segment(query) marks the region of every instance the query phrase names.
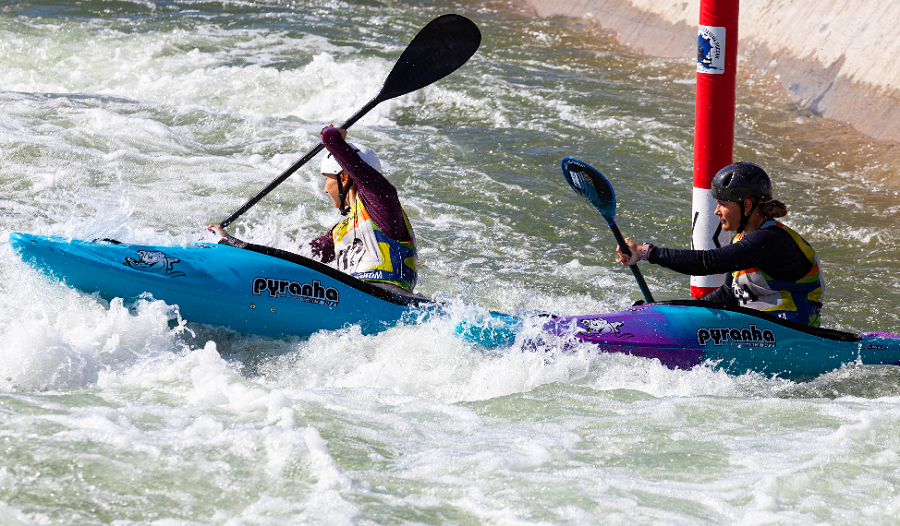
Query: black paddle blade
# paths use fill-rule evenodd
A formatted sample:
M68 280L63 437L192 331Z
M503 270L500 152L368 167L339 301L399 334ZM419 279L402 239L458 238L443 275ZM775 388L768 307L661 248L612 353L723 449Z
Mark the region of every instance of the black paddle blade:
M480 29L470 20L460 15L448 14L432 20L417 34L400 57L387 78L381 91L376 99L382 101L406 94L436 82L458 69L477 51L481 41Z
M340 126L346 130L381 102L393 98L406 94L431 84L450 74L464 64L478 49L481 39L480 31L475 24L466 18L455 14L447 14L434 19L423 28L410 43L400 57L384 83L381 92ZM319 143L230 216L218 224L224 228L248 210L322 150L324 146Z
M561 163L563 174L571 188L586 201L598 210L611 226L615 222L616 202L615 193L610 183L600 172L583 162L572 158L566 158Z

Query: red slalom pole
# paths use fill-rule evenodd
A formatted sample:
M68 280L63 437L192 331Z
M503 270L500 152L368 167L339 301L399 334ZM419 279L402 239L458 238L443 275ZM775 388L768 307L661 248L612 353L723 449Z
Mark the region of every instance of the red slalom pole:
M698 39L698 52L694 148L692 216L692 249L707 249L716 248L729 242L729 235L722 230L718 219L714 214L716 204L711 195L710 188L712 179L718 171L733 162L735 107L735 89L737 61L739 0L701 0ZM691 276L691 296L699 298L713 291L724 283L724 275Z

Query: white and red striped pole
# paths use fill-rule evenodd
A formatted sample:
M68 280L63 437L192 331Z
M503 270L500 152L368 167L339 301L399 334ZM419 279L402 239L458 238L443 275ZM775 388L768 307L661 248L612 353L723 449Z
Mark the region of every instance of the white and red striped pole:
M692 249L712 249L729 242L729 235L722 231L718 218L714 214L716 204L711 195L710 186L713 177L722 168L732 163L733 157L735 106L735 86L737 58L739 0L701 0L699 23L693 178L692 221ZM724 275L691 276L691 295L695 298L700 298L724 284Z

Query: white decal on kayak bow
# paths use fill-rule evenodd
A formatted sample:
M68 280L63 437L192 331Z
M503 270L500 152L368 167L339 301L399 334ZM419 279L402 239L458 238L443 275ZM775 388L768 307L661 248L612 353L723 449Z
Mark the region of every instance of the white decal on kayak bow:
M169 277L178 277L185 276L184 272L173 269L173 265L180 262L180 259L168 256L164 253L160 251L139 250L137 252L140 257L139 261L129 256L123 264L137 270L151 272Z
M635 336L630 333L622 333L619 329L625 322L610 322L601 318L587 318L578 320L578 325L581 332L600 335L609 334L613 334L621 338L631 338Z
M716 347L726 343L737 344L752 347L775 347L777 342L774 332L769 329L761 330L752 324L745 328L702 328L697 330L697 338L700 345L705 346L711 341Z
M261 295L265 290L272 297L283 297L316 304L331 306L336 306L339 302L339 294L336 288L330 287L323 287L318 280L314 280L310 283L300 283L295 281L273 278L256 277L253 282L252 291L254 295Z

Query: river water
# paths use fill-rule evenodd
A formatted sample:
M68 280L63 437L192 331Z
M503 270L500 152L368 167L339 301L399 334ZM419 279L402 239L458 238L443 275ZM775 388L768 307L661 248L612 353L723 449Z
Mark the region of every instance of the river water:
M630 274L615 263L612 237L602 218L569 190L558 169L562 157L578 157L606 173L618 193L618 222L626 236L674 247L689 246L694 76L691 61L653 59L630 52L596 27L565 19L534 20L505 3L242 0L44 0L0 5L0 306L0 525L571 524L898 524L900 509L900 374L894 368L851 365L802 383L750 373L733 377L704 366L680 372L631 356L544 353L520 348L489 353L452 335L458 317L486 312L601 313L628 306L641 296ZM158 244L187 244L204 237L203 226L226 217L315 144L321 126L346 119L375 95L400 52L425 22L449 11L469 16L483 31L483 47L462 69L431 87L380 105L351 129L350 138L375 148L399 193L420 241L420 292L448 300L452 313L365 336L353 327L303 338L264 338L179 321L175 309L155 300L109 304L49 281L20 262L5 239L13 231ZM827 122L783 100L761 77L740 73L736 157L767 167L791 212L785 220L819 249L828 281L824 325L841 329L900 332L900 207L890 181L900 166L895 147L870 142L843 125ZM292 250L337 221L313 161L231 225L241 238ZM643 271L657 299L687 298L689 278L644 264Z

